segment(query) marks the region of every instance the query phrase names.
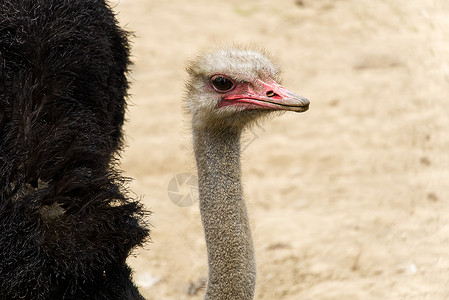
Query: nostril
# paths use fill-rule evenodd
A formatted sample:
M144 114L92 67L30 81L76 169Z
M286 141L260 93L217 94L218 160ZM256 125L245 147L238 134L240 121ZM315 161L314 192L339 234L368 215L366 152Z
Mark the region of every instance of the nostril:
M274 92L275 91L269 91L266 93L267 97L272 97L276 95Z
M267 97L272 98L280 99L281 97L273 91L268 91L266 94Z

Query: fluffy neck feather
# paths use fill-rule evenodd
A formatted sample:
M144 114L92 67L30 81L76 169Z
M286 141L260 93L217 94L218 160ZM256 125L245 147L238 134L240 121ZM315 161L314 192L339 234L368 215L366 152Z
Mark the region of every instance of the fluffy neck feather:
M209 300L232 299L253 299L256 277L256 270L254 253L246 206L243 198L242 191L240 161L240 139L241 131L231 128L223 129L219 131L206 128L194 129L194 148L198 170L199 184L200 208L205 234L208 254L209 274L207 289L205 299Z

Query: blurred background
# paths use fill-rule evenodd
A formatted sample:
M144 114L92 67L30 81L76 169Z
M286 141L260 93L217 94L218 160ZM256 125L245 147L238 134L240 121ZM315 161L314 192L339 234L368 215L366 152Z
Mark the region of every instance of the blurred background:
M144 295L150 299L202 299L204 279L207 275L206 251L195 191L195 169L188 118L184 114L182 104L186 74L184 70L187 61L208 47L235 43L262 47L275 56L283 70L283 85L311 100L310 110L302 114L287 113L247 132L244 138L243 164L245 192L250 214L258 266L256 299L345 299L449 299L449 1L445 0L258 0L213 1L209 0L112 0L112 4L122 26L133 33L131 87L125 130L127 147L122 160L126 175L134 178L131 188L151 212L152 240L144 249L137 249L129 261L135 271L134 277ZM189 196L183 204L171 202L169 192Z

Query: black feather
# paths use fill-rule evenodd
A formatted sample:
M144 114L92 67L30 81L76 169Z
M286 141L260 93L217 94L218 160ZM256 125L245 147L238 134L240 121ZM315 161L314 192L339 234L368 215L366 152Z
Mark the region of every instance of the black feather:
M143 299L131 279L131 272L125 261L133 248L144 244L149 233L144 220L146 213L139 202L128 197L126 188L127 184L118 167L118 154L122 147L122 133L128 85L126 74L130 63L128 33L120 29L110 7L102 0L1 0L0 5L0 299Z

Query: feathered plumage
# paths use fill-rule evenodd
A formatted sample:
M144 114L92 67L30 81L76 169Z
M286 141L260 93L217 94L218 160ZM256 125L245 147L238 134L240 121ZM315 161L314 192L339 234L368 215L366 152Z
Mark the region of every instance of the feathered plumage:
M126 76L129 64L128 33L120 29L108 5L102 0L1 0L0 5L0 299L142 299L130 278L130 270L125 261L133 248L144 243L148 234L143 217L145 213L141 205L127 196L126 181L119 172L117 157L122 145L122 132L128 84Z

